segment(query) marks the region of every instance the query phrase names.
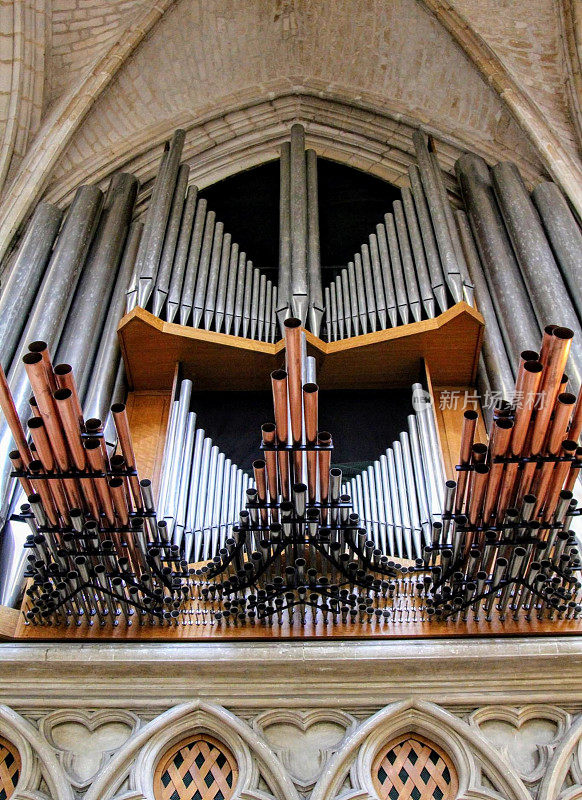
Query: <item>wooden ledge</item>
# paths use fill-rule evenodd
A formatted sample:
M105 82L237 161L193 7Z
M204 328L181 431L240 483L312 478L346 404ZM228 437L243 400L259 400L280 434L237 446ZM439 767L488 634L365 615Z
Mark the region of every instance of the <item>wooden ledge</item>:
M322 389L355 389L405 388L420 378L423 359L428 362L433 380L437 385L469 385L474 382L485 322L479 312L462 301L436 318L327 343L306 331L308 352L318 360L318 382ZM183 377L191 378L197 390L224 390L239 391L269 389L270 372L282 365L284 342L268 343L165 322L137 306L121 320L118 331L129 383L133 390L169 390L172 386L176 362L181 362Z

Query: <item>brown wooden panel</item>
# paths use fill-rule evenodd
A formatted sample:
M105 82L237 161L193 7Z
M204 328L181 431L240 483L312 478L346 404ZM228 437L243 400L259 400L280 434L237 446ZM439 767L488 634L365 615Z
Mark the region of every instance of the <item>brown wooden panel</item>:
M334 342L326 343L307 332L308 353L316 356L318 363L318 382L323 389L404 387L419 379L423 360L430 363L432 377L436 384L469 384L473 381L482 337L483 319L477 311L464 303L459 303L437 318ZM128 378L134 390L171 388L176 362L182 363L182 377L193 379L196 390L254 390L270 388L270 371L282 365L284 341L274 344L245 339L164 322L138 306L120 321L119 334Z
M487 443L488 439L480 405L471 402L465 407L465 396L469 398L475 395L476 389L470 386L432 386L432 392L439 436L448 479L457 479L457 474L455 468L459 461L463 413L466 409L476 410L479 415L475 437L475 441Z
M127 401L127 413L135 452L138 471L141 478L148 478L152 480L154 496L157 494L163 451L171 401L171 389L164 391L149 390L130 392Z
M376 622L348 624L324 625L319 614L314 624L308 618L306 626L300 625L297 613L291 626L286 619L280 626L275 620L271 625L249 624L238 627L210 624L208 613L194 606L185 616L184 622L174 626L139 626L137 620L129 627L121 618L117 628L82 625L75 627L24 625L22 617L15 636L17 640L76 641L203 641L270 640L387 639L480 637L529 636L558 636L582 634L582 619L526 620L524 611L516 621L509 617L502 623L496 616L488 623L482 614L478 622L470 619L466 622L449 620L444 622L425 621L405 612L386 624Z

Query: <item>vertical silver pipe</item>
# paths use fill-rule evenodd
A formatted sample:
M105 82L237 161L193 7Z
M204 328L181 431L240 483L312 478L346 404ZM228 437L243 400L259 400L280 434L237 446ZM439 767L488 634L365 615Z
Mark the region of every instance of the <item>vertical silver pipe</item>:
M384 485L382 477L382 473L380 460L378 458L373 465L376 496L375 500L378 517L380 542L379 546L383 554L387 556L387 530L388 520L386 512L386 499L384 493Z
M257 338L260 289L261 274L259 268L253 268L253 275L251 295L250 320L250 333L249 338L253 339Z
M510 364L518 364L520 352L537 346L541 336L539 327L529 297L495 198L489 168L483 159L473 154L465 154L457 160L455 167L477 246L489 287L497 318L510 359Z
M181 155L185 139L185 131L178 129L173 134L167 158L162 171L158 195L156 201L151 210L151 221L147 243L140 266L137 302L142 307L146 306L154 286L157 274L173 196L177 181ZM150 215L150 209L148 209L148 218Z
M69 209L35 300L33 307L23 331L7 378L18 414L24 423L30 414L28 402L30 387L22 359L28 348L28 342L40 339L46 341L50 350L54 352L64 326L81 270L97 226L103 200L103 193L96 186L82 186L77 191ZM12 447L12 436L6 423L3 419L0 423L0 510L0 518L7 513L7 495L12 484L8 475L12 468L7 456Z
M225 232L222 242L222 249L219 276L217 291L214 323L215 331L221 332L225 314L227 289L229 282L229 268L231 260L231 235Z
M543 327L553 320L558 309L561 324L570 328L576 333L580 333L580 323L546 237L539 218L515 164L508 162L502 162L493 167L492 172L494 188L509 235L520 266L539 325ZM575 393L582 384L582 342L579 335L572 340L568 371Z
M420 321L422 313L419 290L408 235L402 204L399 200L393 202L393 209L401 258L405 281L409 308L415 321Z
M169 152L169 143L166 141L164 147L157 174L154 177L149 203L145 212L143 221L144 225L138 253L136 260L135 268L128 291L126 309L127 314L138 304L138 288L139 278L142 269L152 225L154 210L158 202L161 187L163 183L163 176L167 164Z
M394 327L398 325L398 316L396 296L390 261L389 251L385 225L382 223L376 224L376 239L382 274L387 311L391 326ZM373 258L375 249L373 242L370 240L370 247Z
M417 494L412 456L408 432L402 431L399 435L405 480L406 484L408 500L408 506L410 514L412 540L414 547L414 553L417 558L422 557L423 548L421 538L422 529Z
M336 289L335 282L332 281L329 287L331 309L330 318L331 316L332 338L333 342L338 340L338 315L337 306Z
M199 262L198 266L192 311L193 317L192 325L196 328L200 327L200 323L204 312L204 307L210 264L212 256L213 245L215 238L216 216L213 211L209 211L206 216L206 219Z
M355 482L357 502L357 509L360 516L360 524L364 526L369 536L369 531L368 520L366 516L366 505L364 497L362 473L360 473L355 477Z
M263 313L264 315L264 329L262 339L267 342L271 341L272 310L272 294L273 286L271 280L266 280L266 287L264 307Z
M245 277L244 296L242 314L242 336L248 338L250 323L252 300L253 268L253 262L249 260L246 264L245 271Z
M378 530L373 517L371 498L371 489L368 470L367 469L362 471L361 476L363 501L364 503L364 510L365 526L368 534L368 538L372 540L376 548L379 546Z
M404 325L409 323L409 308L404 277L398 243L398 239L393 214L387 213L385 216L385 226L389 253L395 290L395 295L398 311Z
M380 455L380 467L382 483L384 503L384 511L386 522L387 549L385 551L386 555L391 555L395 554L395 549L394 526L395 521L393 509L393 501L390 484L388 461L386 454Z
M211 329L216 307L216 301L220 272L224 233L224 226L222 222L217 222L215 227L211 259L205 296L203 300L204 308L204 326L207 330Z
M228 281L226 295L225 312L224 321L225 333L230 335L234 319L235 301L237 282L238 269L239 247L238 243L232 243L230 251L230 263L228 273Z
M436 182L447 223L451 240L459 268L463 281L463 291L464 297L468 304L473 305L473 286L471 285L469 272L465 261L455 220L444 182L443 175L436 155L433 151L430 156L433 167Z
M246 273L246 253L240 250L237 273L235 299L234 309L233 332L234 336L239 336L242 324L244 297L245 293Z
M24 323L32 306L50 257L51 251L63 217L63 212L56 206L44 202L37 205L17 252L16 257L7 274L3 274L0 296L0 360L4 371L8 371L20 337Z
M259 286L258 309L258 315L257 338L260 342L264 339L265 319L265 310L267 286L267 282L266 275L259 272Z
M420 294L427 318L434 318L436 313L434 296L427 264L420 230L411 192L408 187L402 187L401 192L402 202L406 220L406 224L414 257L414 262L418 279Z
M460 302L463 298L463 280L455 254L444 210L440 196L429 152L422 132L418 130L413 133L413 139L420 172L421 179L429 209L445 278L455 302Z
M436 425L430 397L419 382L412 385L412 404L417 416L420 440L426 469L430 471L432 478L430 485L431 495L431 508L434 513L439 513L442 508L444 497L444 485L446 478L436 430Z
M368 244L364 244L361 248L362 269L363 273L366 298L366 306L371 330L375 332L377 328L376 309L376 301L374 293L374 286L371 267Z
M272 290L272 296L271 319L271 337L270 341L274 343L277 339L277 316L276 312L278 299L278 287L274 283Z
M212 555L210 551L212 540L212 523L213 517L215 488L217 480L217 470L219 451L218 446L213 445L210 452L210 461L207 476L207 485L205 495L206 502L205 503L204 516L202 517L200 527L203 532L203 551L202 560L208 560Z
M393 446L398 494L400 506L403 531L403 539L406 558L413 558L412 540L411 533L412 524L411 515L411 498L409 497L402 451L401 442L397 440L393 442Z
M373 465L369 465L367 468L368 487L370 496L370 506L374 543L378 549L382 549L382 543L380 517L378 506L378 488L376 485L375 473Z
M92 364L118 271L126 240L138 186L134 176L124 173L118 173L112 178L96 233L82 271L59 343L56 355L56 364L64 361L72 365L81 401L85 394Z
M560 267L563 276L569 290L579 318L582 319L582 271L579 267L582 263L582 232L570 208L566 199L556 184L546 181L541 181L532 192L532 199L540 215L547 236Z
M380 329L383 330L387 328L387 318L386 301L383 283L382 272L376 234L370 234L368 239L369 243L369 259L370 257L376 304L376 308Z
M217 461L215 484L213 499L213 507L211 519L211 538L210 557L214 557L218 555L218 551L220 547L220 517L226 458L224 453L219 451Z
M307 356L306 360L305 379L306 377L305 383L317 383L317 365L316 358L312 356Z
M290 215L291 237L291 291L294 316L300 319L303 326L306 323L308 304L307 241L307 182L305 152L305 130L300 124L295 124L291 127L290 170Z
M341 276L344 316L345 332L346 338L350 338L352 334L352 326L351 303L349 282L348 269L342 269Z
M191 239L180 298L179 315L179 320L181 325L186 325L189 320L193 305L204 232L207 214L207 201L201 198L197 203L192 232Z
M392 552L400 557L406 556L403 549L403 523L402 514L396 469L396 464L394 452L390 447L386 451L388 478L389 488L392 501L392 510L394 522L394 528L395 550Z
M205 438L205 433L204 429L198 428L195 433L191 470L189 484L187 488L187 507L184 532L185 534L185 544L184 548L186 561L190 560L194 538L193 534L195 527L195 521L199 487L201 475L201 469Z
M337 307L338 325L338 338L342 340L345 336L345 318L343 297L341 276L337 276L334 282L335 284L336 303Z
M359 331L358 295L356 282L355 267L353 262L348 262L347 270L348 274L349 293L350 301L350 318L354 336L358 335Z
M179 235L172 267L166 305L166 320L172 323L179 308L191 239L198 194L198 188L190 185L185 201Z
M199 470L197 487L193 487L196 492L196 501L193 509L194 517L192 529L194 536L194 559L197 563L201 558L203 543L203 529L207 499L208 482L212 444L212 440L208 437L206 437L203 444L201 462Z
M182 462L180 466L178 478L179 482L177 500L175 511L175 524L173 528L173 543L181 547L186 521L186 516L192 464L192 457L194 445L196 429L196 412L190 411L187 417L185 439Z
M333 341L332 319L331 312L331 303L330 286L324 288L325 323L327 335L327 341L329 342Z
M118 365L122 362L117 329L124 310L126 293L133 270L143 229L143 222L134 222L131 227L127 238L124 252L109 305L98 348L91 370L83 406L86 419L95 418L106 420L111 404L118 371Z
M515 385L513 374L487 283L473 237L468 219L464 211L458 210L457 215L460 236L473 286L478 309L486 321L484 332L482 353L488 378L492 389L497 392L501 392L501 396L509 400Z
M286 142L281 145L280 166L279 232L279 258L277 314L282 336L284 332L283 323L290 316L291 308L291 213L290 209L291 183L290 172L291 168L290 153L290 143Z
M158 496L156 506L157 516L161 519L165 513L166 501L169 489L169 479L172 468L172 459L179 408L179 400L173 399L171 407L167 426L159 485Z
M416 416L413 414L407 416L408 426L408 434L418 501L421 526L424 534L424 544L428 546L431 542L430 532L432 519L429 507L427 484L427 478L422 457Z
M153 314L159 317L169 292L171 277L180 231L188 183L190 167L186 163L179 167L177 179L169 215L166 232L160 259L160 263L155 283L152 306Z
M179 498L180 486L180 472L185 462L184 453L187 436L187 427L189 418L192 387L192 381L185 379L181 381L178 403L171 453L169 454L170 462L163 514L168 524L167 528L169 536L172 536Z
M368 333L367 302L365 291L365 284L362 261L360 253L356 253L354 256L355 278L358 304L358 314L359 324L362 334Z
M408 171L411 184L411 188L423 242L432 288L441 312L446 311L448 307L446 285L437 244L434 234L430 214L423 189L419 170L416 165L411 165Z
M323 296L321 276L318 198L317 157L315 151L310 149L306 153L307 187L308 239L308 250L309 320L310 330L318 337L323 313Z
M219 549L225 548L225 540L231 534L228 530L228 524L232 521L229 517L230 494L231 486L232 463L230 458L226 458L224 465L223 482L221 497L221 504L219 522Z

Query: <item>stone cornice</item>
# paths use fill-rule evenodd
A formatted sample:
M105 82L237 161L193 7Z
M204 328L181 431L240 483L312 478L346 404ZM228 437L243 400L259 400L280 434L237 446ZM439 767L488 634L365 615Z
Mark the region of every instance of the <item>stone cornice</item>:
M198 697L241 709L259 709L275 703L280 707L339 707L346 709L374 709L403 698L418 697L451 707L499 703L514 704L538 702L564 704L571 708L582 707L582 639L574 638L509 639L378 642L305 642L169 644L1 645L0 650L0 701L15 707L125 707L143 711L163 708Z

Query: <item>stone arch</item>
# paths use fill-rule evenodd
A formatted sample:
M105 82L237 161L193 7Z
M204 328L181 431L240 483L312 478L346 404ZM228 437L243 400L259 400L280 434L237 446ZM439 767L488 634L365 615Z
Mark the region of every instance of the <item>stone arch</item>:
M264 797L264 793L255 791L260 774L279 800L299 800L293 784L278 759L264 741L248 724L220 706L200 700L196 700L175 707L161 714L141 729L125 743L97 777L85 796L85 800L109 800L114 797L122 783L129 778L130 791L123 794L124 800L154 800L154 774L158 761L171 746L178 743L191 733L205 732L224 743L236 758L238 770L238 781L234 797L248 799Z
M21 766L18 784L13 796L14 800L36 800L42 796L37 791L41 778L44 778L50 793L51 800L73 800L74 794L70 784L52 749L31 723L6 705L0 705L0 735L12 743L18 751L21 759Z
M410 700L391 704L375 714L360 726L345 742L343 746L330 761L313 792L311 800L332 800L338 796L346 778L350 777L352 788L346 795L351 800L366 800L375 795L372 779L372 763L381 747L403 733L414 733L424 736L444 750L452 761L459 780L459 798L513 800L531 800L529 793L512 768L490 745L464 722L433 703L417 700ZM481 770L485 773L489 781L498 788L498 792L482 787Z
M582 796L582 786L581 783L562 793L563 786L573 758L578 756L577 750L582 741L582 718L579 718L570 728L555 751L548 765L544 776L539 786L538 793L539 800L555 800L559 797L565 800L579 800ZM578 772L582 771L582 763L578 763Z

